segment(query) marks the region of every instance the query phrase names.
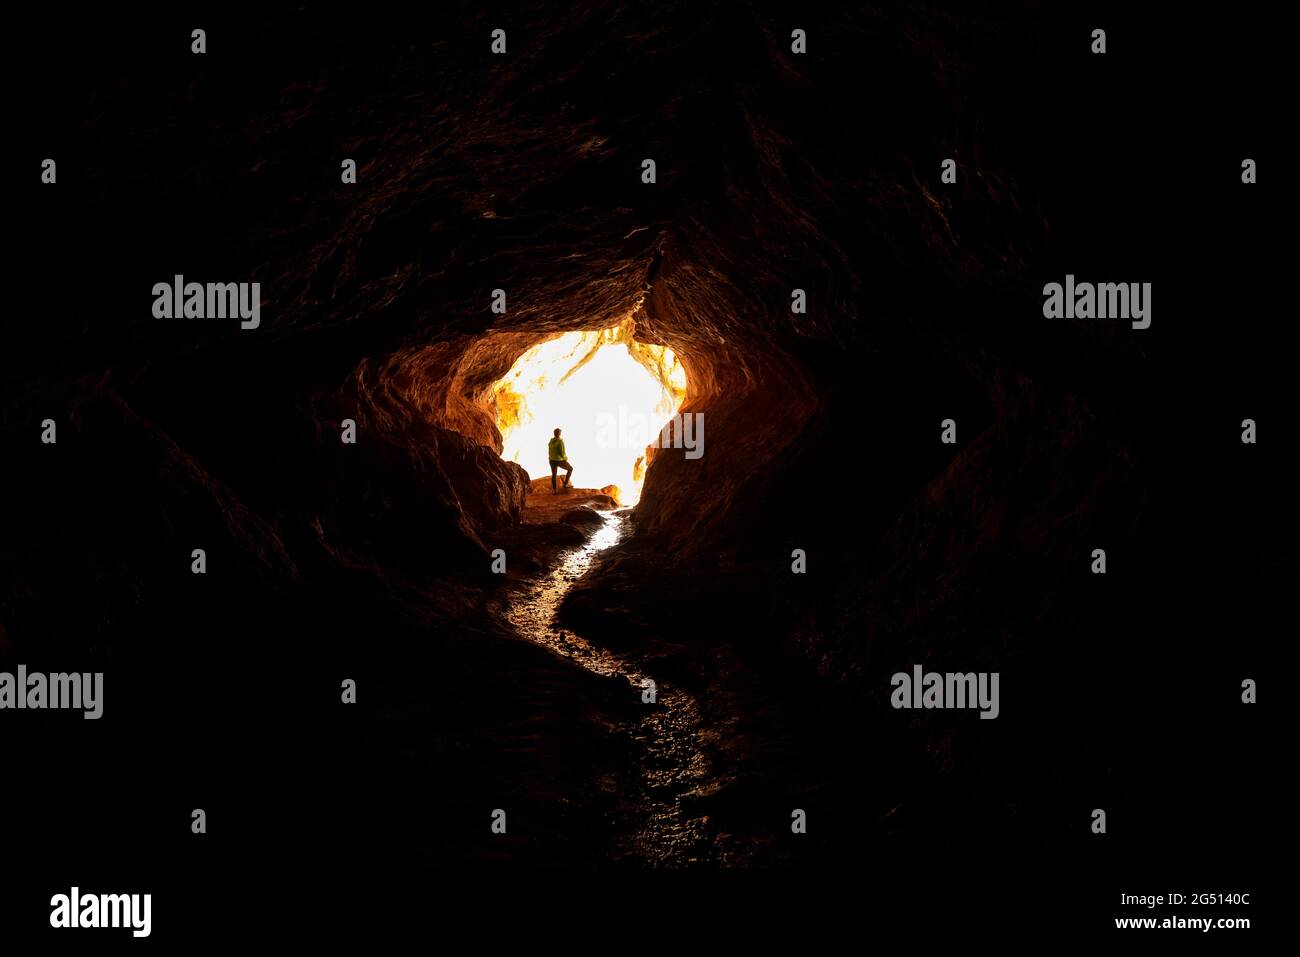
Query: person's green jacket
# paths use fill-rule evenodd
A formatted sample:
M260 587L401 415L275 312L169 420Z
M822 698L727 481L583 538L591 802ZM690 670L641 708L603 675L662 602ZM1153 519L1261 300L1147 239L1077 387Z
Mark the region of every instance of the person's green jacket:
M558 437L553 437L548 444L548 449L549 461L556 462L567 461L564 442L562 438Z

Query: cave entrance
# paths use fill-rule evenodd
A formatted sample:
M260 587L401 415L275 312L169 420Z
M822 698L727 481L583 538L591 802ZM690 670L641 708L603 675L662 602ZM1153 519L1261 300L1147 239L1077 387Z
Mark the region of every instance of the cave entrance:
M613 497L623 505L634 505L639 499L647 462L647 449L680 406L688 389L685 369L669 347L634 341L634 325L630 320L605 330L568 332L546 340L528 349L493 387L497 422L503 441L502 458L522 465L532 480L550 477L547 446L555 428L561 428L575 487L592 488L617 487Z

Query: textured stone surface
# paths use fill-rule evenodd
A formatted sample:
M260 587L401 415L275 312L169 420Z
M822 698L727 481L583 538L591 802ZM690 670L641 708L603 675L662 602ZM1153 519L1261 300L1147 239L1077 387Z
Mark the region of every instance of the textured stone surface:
M526 3L511 23L512 55L487 58L495 12L460 3L436 24L270 11L221 36L221 56L160 56L177 39L170 23L115 44L57 36L46 62L68 63L31 93L32 150L59 152L61 178L22 227L14 272L50 299L11 316L0 360L6 476L14 482L0 535L0 655L8 662L67 652L81 669L106 660L124 676L184 675L186 683L109 687L109 708L188 716L196 740L236 740L225 753L177 760L175 794L258 776L329 792L337 765L397 810L332 826L330 847L367 847L381 833L421 860L585 860L602 842L603 796L626 762L615 688L516 639L493 612L492 550L504 549L513 575L534 573L584 533L557 521L522 523L531 488L521 468L502 461L487 390L527 347L561 332L633 321L640 340L672 347L690 376L684 411L705 416L705 455L655 454L629 534L566 599L564 618L703 691L737 775L712 801L738 827L755 794L822 799L825 817L869 821L860 833L919 833L939 821L951 834L1027 834L1108 774L1156 777L1195 762L1107 750L1148 704L1110 662L1147 674L1275 627L1256 595L1287 594L1288 539L1269 534L1288 470L1239 468L1236 425L1291 377L1289 349L1235 332L1270 333L1263 281L1227 285L1216 276L1287 275L1278 244L1237 223L1236 168L1240 140L1217 132L1250 97L1224 93L1200 63L1152 70L1137 101L1126 84L1148 59L1095 74L1059 51L1076 42L1044 5L943 10L886 4L843 9L831 23L801 9L812 52L792 58L786 9L700 10L698 4ZM921 658L927 668L1019 668L995 735L890 712L881 690L893 670ZM1044 321L1039 289L1069 271L1157 280L1154 327ZM260 281L262 326L152 320L149 288L179 271L198 281ZM504 794L538 802L528 835L488 848L465 837L407 845L406 818L469 819ZM225 666L303 687L257 698L269 712L189 712L187 700L229 702ZM1064 745L1045 716L1095 696L1107 703ZM817 708L807 740L826 750L778 754L787 719ZM819 862L867 859L822 830L807 845ZM358 720L334 718L337 680L362 679ZM1101 542L1118 570L1100 586L1081 570ZM1176 140L1178 160L1126 149L1154 141L1153 123ZM1106 117L1104 149L1059 116ZM1226 693L1185 664L1178 678L1206 699ZM1160 298L1186 275L1206 281L1195 296ZM69 805L34 833L60 832L80 810ZM151 803L125 835L174 814ZM56 447L36 442L44 417L60 424ZM188 573L193 547L207 548L208 575ZM358 161L356 185L338 182L342 157ZM958 158L957 183L938 182L944 157ZM938 441L943 418L957 420L957 445ZM302 729L295 750L264 729ZM807 552L809 575L790 574L793 549ZM639 181L644 157L658 162L657 184ZM357 444L340 444L342 420L356 420ZM807 291L807 314L791 313L792 289ZM1174 242L1155 270L1153 235ZM506 314L489 311L495 288L507 291ZM107 756L86 777L121 773ZM428 787L429 767L460 787Z

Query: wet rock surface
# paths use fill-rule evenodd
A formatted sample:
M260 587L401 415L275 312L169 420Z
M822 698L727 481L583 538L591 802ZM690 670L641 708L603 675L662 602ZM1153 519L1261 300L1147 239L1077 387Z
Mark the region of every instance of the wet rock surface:
M1101 262L1117 276L1198 273L1209 285L1181 303L1186 315L1267 316L1263 287L1214 278L1283 268L1277 246L1236 223L1238 196L1205 187L1239 159L1203 158L1163 170L1160 190L1135 180L1132 155L1081 149L1062 113L1115 114L1113 137L1146 141L1123 76L1098 76L1041 43L1075 28L1028 4L1016 17L889 4L806 18L816 55L792 57L785 14L759 7L702 15L694 4L523 4L515 43L530 53L486 62L491 13L463 3L435 25L263 11L201 64L158 59L174 40L161 25L110 45L93 36L46 52L107 81L55 80L28 104L32 142L58 144L77 169L25 222L19 272L36 288L86 290L11 326L0 361L7 476L15 482L0 541L0 661L106 667L126 726L154 734L158 714L186 714L185 734L229 744L201 756L181 749L154 793L113 802L122 833L152 833L174 796L205 788L258 821L257 793L308 807L294 849L329 864L318 834L362 864L397 846L429 870L450 861L540 867L611 860L775 864L859 860L895 835L940 842L976 835L1051 833L1096 782L1189 780L1185 752L1114 751L1130 726L1163 715L1161 700L1127 694L1138 674L1213 700L1220 693L1190 662L1227 654L1226 675L1256 666L1249 635L1269 634L1274 610L1238 596L1287 593L1284 536L1257 537L1287 496L1280 461L1254 472L1230 458L1243 410L1269 406L1291 351L1156 318L1148 338L1120 326L1043 321L1039 288L1078 262ZM529 346L566 330L606 328L631 317L641 341L671 346L689 372L684 412L704 415L704 456L659 449L619 539L538 601L519 598L563 570L614 501L598 489L552 496L500 455L490 387ZM549 611L581 642L689 698L682 762L659 769L680 782L703 754L709 774L673 792L699 829L659 857L624 842L629 804L618 794L654 743L620 684L517 634L550 629ZM889 674L910 664L1003 672L1022 698L988 729L888 707ZM262 282L262 327L151 319L149 285L200 268L208 279ZM1170 128L1200 129L1222 98L1197 64L1187 64L1186 95L1158 110ZM790 810L805 804L849 825L790 844ZM270 677L234 709L223 664ZM37 813L35 833L55 833L80 810L71 796ZM1102 583L1082 572L1099 542L1122 561ZM505 804L519 824L495 841L486 813ZM339 712L337 686L349 676L363 689L355 710ZM108 778L121 772L105 751L75 773ZM959 182L940 190L937 163L958 156ZM53 742L36 739L14 758L40 763ZM129 857L126 838L104 838L94 853ZM1180 233L1154 268L1152 234ZM340 156L358 159L357 184L338 182ZM1135 220L1115 229L1116 197L1132 200ZM475 821L411 835L408 821ZM58 445L36 442L44 418L59 422ZM658 160L659 182L639 182L644 156ZM207 576L188 571L197 547L208 549ZM81 793L64 768L50 793ZM957 445L940 442L940 421L957 421ZM494 288L508 291L507 312L489 310ZM513 625L511 595L531 610Z

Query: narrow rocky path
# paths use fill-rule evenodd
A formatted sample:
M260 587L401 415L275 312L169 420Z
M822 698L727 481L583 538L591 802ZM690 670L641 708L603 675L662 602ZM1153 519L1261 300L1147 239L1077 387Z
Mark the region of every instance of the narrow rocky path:
M620 803L622 820L617 823L616 856L641 861L652 866L687 866L716 860L718 852L704 816L687 812L684 801L708 783L711 773L707 731L702 722L699 704L690 694L661 680L655 682L655 703L644 703L642 694L649 680L632 662L592 644L574 632L557 624L556 616L565 595L588 570L599 553L617 544L624 532L624 517L611 510L599 512L602 523L584 544L561 554L560 560L550 571L516 586L503 601L499 609L521 637L565 657L596 674L626 682L628 695L643 712L630 729L636 778Z

